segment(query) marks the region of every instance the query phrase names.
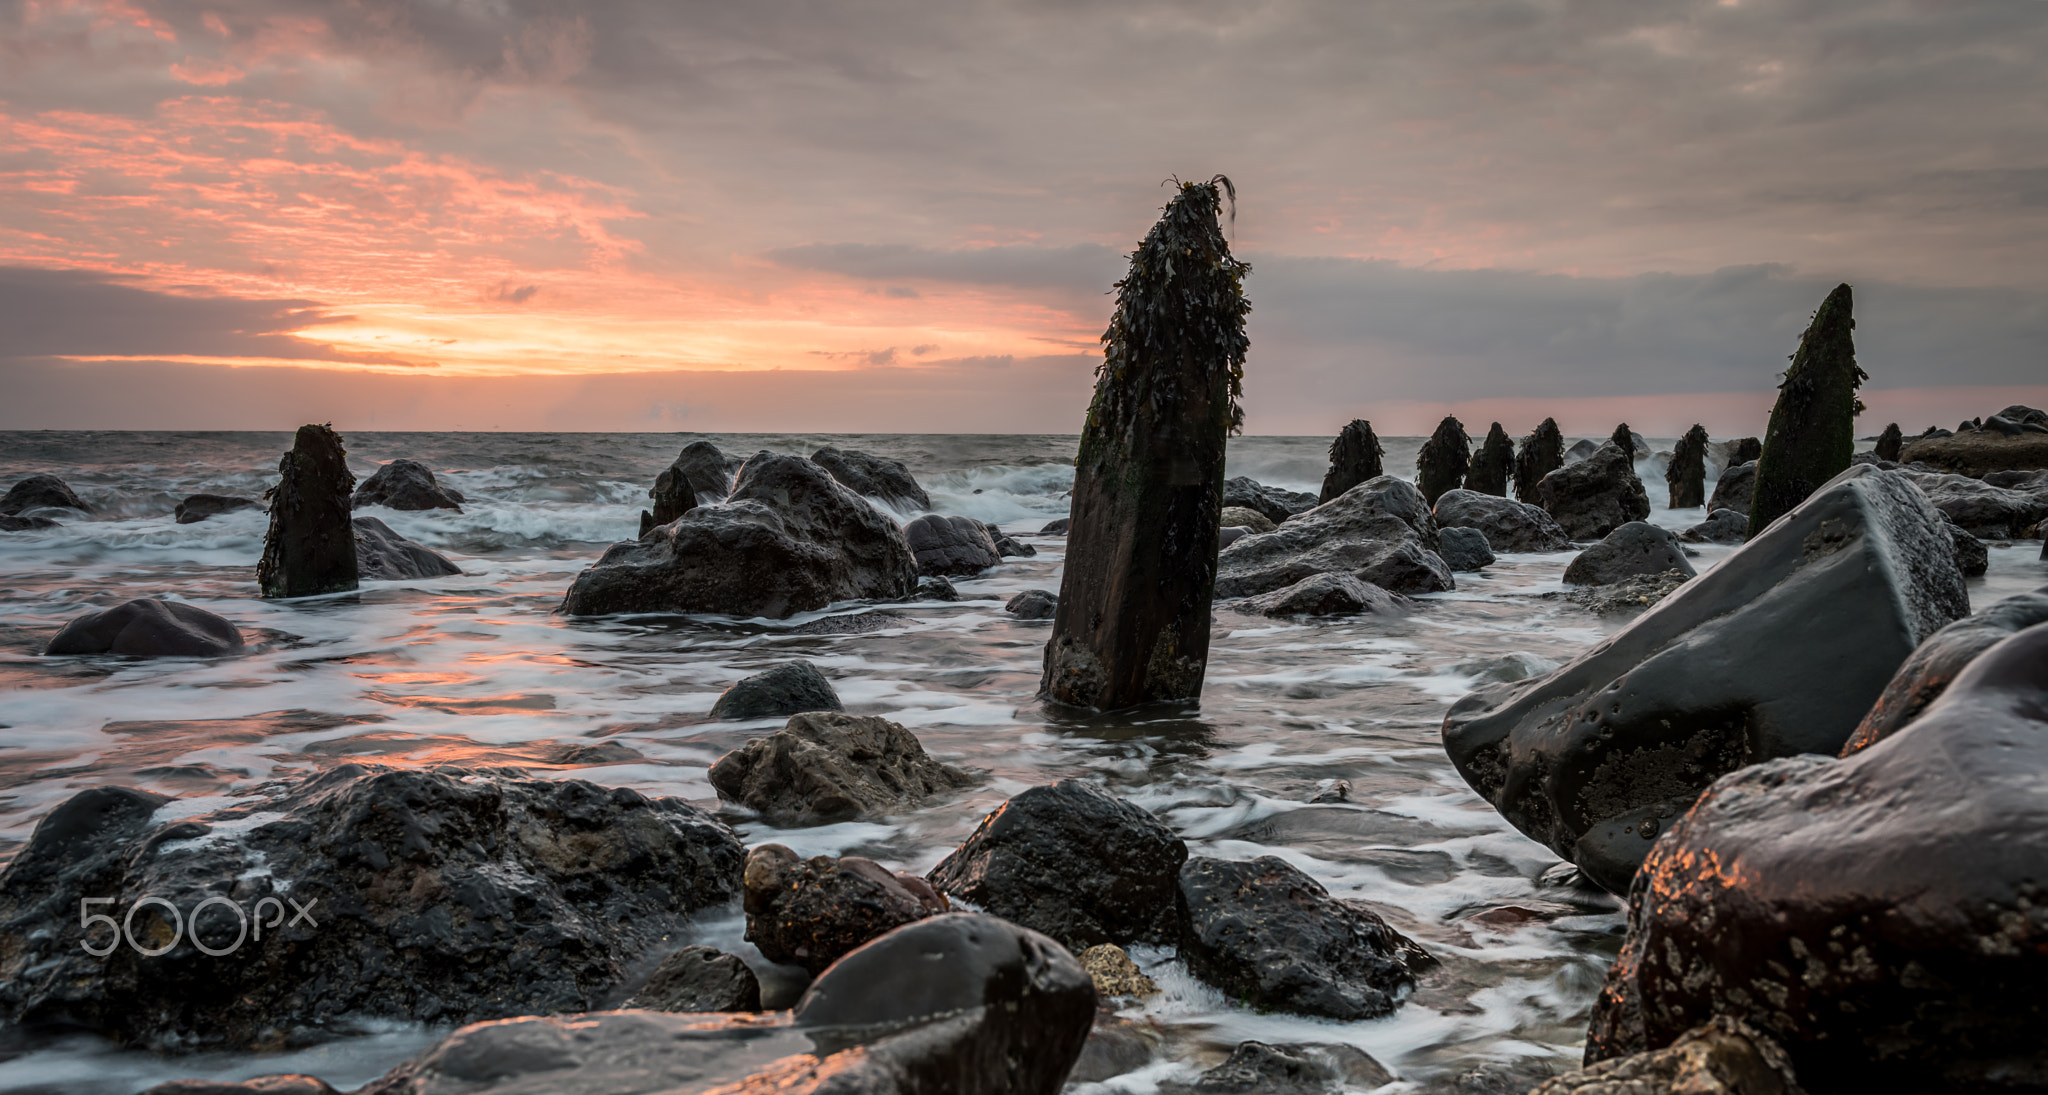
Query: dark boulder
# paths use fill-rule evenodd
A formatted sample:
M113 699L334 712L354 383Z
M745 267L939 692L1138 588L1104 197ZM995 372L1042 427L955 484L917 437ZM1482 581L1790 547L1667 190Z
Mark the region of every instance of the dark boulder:
M2048 516L2048 489L2016 489L1991 485L1977 479L1953 474L1914 472L1911 477L1933 504L1956 524L1976 535L1993 539L2010 539Z
M747 460L726 503L693 507L675 521L652 529L645 539L613 544L598 562L578 575L561 608L570 615L640 612L714 613L781 618L855 598L901 600L915 589L917 569L903 533L893 521L806 459L762 452Z
M682 1013L727 1012L752 1012L761 1010L761 989L755 973L739 958L707 946L688 945L664 958L644 986L623 1006L630 1008Z
M1689 578L1696 574L1678 540L1669 530L1640 521L1634 521L1620 527L1575 557L1564 573L1563 580L1567 585L1603 585L1638 576L1656 576L1674 570Z
M1539 504L1542 499L1537 487L1544 477L1565 464L1563 437L1553 418L1546 418L1531 434L1523 439L1518 448L1515 467L1515 498L1526 504Z
M451 561L437 552L401 536L377 517L363 516L352 519L360 580L413 580L434 577L459 575L463 572Z
M1170 1082L1160 1087L1161 1095L1333 1095L1343 1092L1372 1090L1394 1082L1395 1077L1362 1049L1342 1044L1270 1044L1250 1040L1237 1045L1225 1062L1202 1073L1192 1086Z
M152 598L142 598L73 619L48 643L44 655L111 654L129 656L217 657L242 653L245 643L238 629L227 619L192 605Z
M669 467L658 474L649 495L653 503L652 511L643 511L640 534L643 538L655 527L668 524L699 505L714 505L725 500L733 488L734 478L742 463L738 458L729 456L711 442L699 439L685 446Z
M1325 573L1311 576L1282 589L1237 601L1232 607L1241 612L1274 617L1303 615L1316 616L1355 615L1369 613L1393 616L1407 615L1414 610L1414 601L1344 573Z
M743 906L746 918L746 937L772 962L798 965L815 975L855 949L900 926L948 911L947 901L920 877L891 871L861 856L801 858L781 844L764 844L750 850L745 862Z
M1470 441L1462 425L1454 416L1446 416L1429 439L1425 441L1418 453L1416 485L1431 506L1445 492L1463 487L1465 476L1470 467Z
M0 531L12 532L61 527L61 523L50 518L39 515L33 515L25 517L4 514L0 514Z
M1049 522L1040 529L1039 534L1049 536L1064 536L1068 535L1072 519L1063 517Z
M926 798L972 784L971 774L930 757L913 734L900 725L881 718L811 710L792 716L782 729L728 753L709 768L709 780L721 798L756 811L780 824L814 824L877 816L921 803Z
M961 597L957 589L951 581L944 577L932 576L919 576L912 599L918 601L959 602Z
M1682 1035L1668 1047L1606 1061L1550 1079L1532 1090L1529 1095L1740 1095L1805 1095L1797 1081L1789 1058L1776 1042L1741 1020L1722 1015Z
M1046 934L1077 951L1100 943L1167 942L1175 935L1176 874L1187 858L1186 845L1154 816L1089 782L1065 780L1024 791L984 818L971 835L927 875L933 885L992 913Z
M998 555L1003 558L1034 557L1038 554L1036 548L1011 536L994 534L992 525L990 529Z
M1572 540L1548 513L1538 506L1468 490L1446 492L1436 502L1432 515L1439 529L1458 528L1473 529L1483 533L1491 550L1498 552L1549 552L1570 550Z
M2040 900L2048 832L2048 624L2035 624L1982 652L1916 720L1843 759L1800 755L1756 765L1721 778L1655 845L1631 894L1628 935L1596 1007L1587 1043L1588 1063L1659 1048L1715 1016L1737 1017L1780 1043L1811 1092L1933 1092L2034 1090L2047 1079L2041 1036L2048 1014L2040 989L2048 975L2048 908Z
M990 567L1000 564L1002 558L997 545L980 522L966 517L927 514L908 523L903 530L904 537L914 557L918 573L927 576L973 576Z
M354 484L340 436L327 425L305 425L297 431L293 448L279 460L280 482L265 495L270 503L270 521L256 575L264 597L289 598L355 590L359 587L358 527L351 522L350 499Z
M1951 522L1948 526L1953 542L1957 567L1965 577L1981 577L1987 573L1989 565L1989 555L1987 545L1975 535Z
M2029 423L2039 425L2048 426L2048 411L2016 404L2009 406L1998 412L1998 416L2023 424Z
M1189 859L1179 872L1177 892L1181 920L1180 955L1194 975L1250 1007L1351 1021L1380 1018L1397 1008L1419 974L1437 962L1364 905L1331 897L1322 885L1276 856L1263 856L1249 862L1200 857Z
M1876 441L1874 452L1879 459L1896 462L1900 461L1904 438L1898 423L1894 422L1887 425Z
M397 459L383 465L356 488L351 500L351 509L368 505L380 505L397 510L447 509L461 512L462 494L439 484L433 471L421 463L408 459Z
M1705 520L1678 532L1678 540L1687 543L1705 543L1727 545L1739 545L1747 539L1748 519L1741 511L1724 508L1711 511Z
M710 713L713 719L742 720L769 717L786 717L809 711L837 712L845 710L829 681L812 663L799 660L742 678L720 695Z
M1920 644L1901 666L1840 751L1845 757L1888 737L1916 719L1945 692L1956 676L1984 651L2020 631L2048 621L2048 586L2035 591L2010 597L1940 629Z
M810 459L828 471L838 482L862 496L879 499L893 506L928 510L932 508L928 494L918 483L904 463L856 450L844 450L828 446L812 454Z
M1967 612L1968 603L1946 525L1904 474L1861 465L1846 472L1789 515L1780 529L1747 545L1575 661L1546 677L1483 689L1454 703L1444 722L1444 746L1461 775L1510 822L1613 892L1623 892L1659 828L1684 811L1707 783L1736 767L1804 752L1836 753L1901 662L1922 639Z
M1049 591L1041 589L1029 589L1016 594L1005 604L1005 611L1023 620L1041 620L1052 619L1056 613L1058 600L1057 596Z
M2008 470L2031 470L2048 468L2048 433L2035 432L2031 425L2014 437L1992 432L1958 432L1952 436L1931 436L1913 440L1902 448L1900 461L1925 463L1938 470L1980 478L1994 472Z
M1993 415L1983 419L1980 429L1987 432L1994 432L2008 437L2017 436L2024 432L2020 423L1997 415Z
M1537 486L1542 506L1574 541L1601 539L1627 522L1646 520L1651 513L1647 495L1634 470L1632 458L1609 441L1583 460L1550 472Z
M1222 551L1217 560L1216 596L1225 597L1249 596L1285 588L1317 573L1347 573L1393 592L1414 593L1454 589L1451 572L1435 550L1440 544L1436 524L1422 495L1412 484L1387 475L1353 488L1338 499L1293 518L1271 533L1242 536Z
M1319 503L1316 496L1261 484L1247 477L1240 476L1225 480L1221 507L1250 509L1278 525L1292 516L1315 508Z
M1847 467L1854 450L1854 418L1862 406L1855 393L1866 376L1856 363L1853 340L1852 289L1841 283L1822 303L1805 333L1780 386L1758 462L1751 510L1751 539Z
M1755 436L1709 443L1708 450L1717 473L1724 473L1731 468L1755 461L1761 453L1761 441Z
M50 508L70 509L92 515L98 511L81 498L61 479L47 474L33 474L15 483L0 500L0 514L17 516L31 510Z
M262 503L258 500L244 497L201 493L189 496L177 504L174 510L175 522L181 524L195 523L220 514L261 507Z
M0 1016L22 1025L62 1024L94 1030L118 1042L165 1052L293 1046L357 1029L365 1022L447 1023L590 1009L615 988L629 962L681 927L690 914L736 897L743 852L731 830L687 803L574 780L526 779L514 769L384 769L348 764L299 780L265 784L228 805L178 818L175 800L115 786L79 792L48 814L0 878ZM86 952L114 942L103 927L82 932L76 911L87 896L134 913L131 938L168 951L153 958L122 944L102 958ZM164 905L142 899L167 901L185 927L178 934Z
M1464 484L1465 489L1493 496L1506 496L1515 471L1514 444L1499 422L1493 422L1483 445L1474 456Z
M1599 444L1591 439L1582 438L1574 443L1565 453L1565 462L1569 464L1585 460L1598 450Z
M1701 425L1695 424L1677 443L1665 472L1669 495L1669 509L1701 507L1706 501L1704 486L1706 448L1708 441L1707 433Z
M1460 527L1439 528L1440 556L1453 572L1476 572L1496 561L1488 539L1484 533L1476 529Z
M1384 474L1382 446L1368 420L1355 419L1340 430L1329 451L1330 466L1323 481L1317 505L1333 500L1357 485ZM1273 518L1277 522L1286 518Z
M1732 510L1747 518L1750 512L1755 482L1756 465L1753 461L1727 468L1720 476L1708 504L1709 515L1724 510Z

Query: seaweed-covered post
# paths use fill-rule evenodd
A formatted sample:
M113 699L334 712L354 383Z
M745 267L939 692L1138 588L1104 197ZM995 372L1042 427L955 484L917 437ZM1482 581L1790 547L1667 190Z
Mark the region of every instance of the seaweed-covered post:
M351 495L356 481L347 466L341 437L328 425L308 425L298 429L293 447L279 462L280 482L266 494L271 499L270 522L256 574L264 597L298 597L353 590L359 588L359 568L354 527L351 518Z
M1541 498L1536 486L1544 477L1564 464L1564 446L1561 431L1553 418L1546 417L1532 433L1523 439L1516 456L1515 473L1515 496L1525 504L1539 505Z
M1515 472L1515 457L1513 443L1499 422L1493 422L1483 445L1474 457L1464 483L1465 489L1497 496L1507 495L1509 481Z
M1342 495L1358 484L1383 475L1383 449L1369 422L1363 419L1355 419L1342 429L1330 448L1330 465L1321 488L1319 504L1326 503Z
M1609 440L1633 463L1636 458L1637 452L1634 440L1634 432L1626 422L1617 425Z
M1669 491L1669 509L1693 508L1705 505L1705 459L1708 436L1702 425L1695 424L1677 443L1665 474Z
M1877 440L1874 452L1879 459L1895 462L1900 460L1904 439L1898 422L1889 423Z
M1417 486L1432 507L1441 494L1461 487L1470 465L1469 440L1461 423L1453 416L1445 416L1431 438L1424 443L1417 457Z
M1854 417L1864 409L1855 392L1867 375L1856 364L1853 337L1854 323L1852 289L1846 282L1832 291L1817 310L1782 381L1759 456L1748 534L1753 540L1776 519L1797 506L1822 485L1849 466L1854 446Z
M1227 437L1243 423L1239 400L1246 351L1244 279L1251 267L1233 258L1218 221L1223 197L1235 192L1227 177L1182 185L1132 256L1104 340L1105 354L1078 451L1065 569L1052 635L1046 647L1041 693L1056 702L1107 709L1198 697L1205 676Z

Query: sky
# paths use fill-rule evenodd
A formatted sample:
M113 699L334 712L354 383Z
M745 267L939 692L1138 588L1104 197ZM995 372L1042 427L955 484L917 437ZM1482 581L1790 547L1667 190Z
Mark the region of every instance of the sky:
M1176 0L699 3L674 0L0 0L0 428L274 429L325 420L345 429L1077 432L1124 258L1157 217L1169 178L1235 180L1234 251L1251 263L1246 432L1323 435L1360 416L1387 433L1426 433L1445 412L1523 432L1549 414L1571 431L1760 432L1780 373L1812 311L1838 281L1854 284L1869 434L1896 418L1912 431L2021 402L2048 406L2048 0Z

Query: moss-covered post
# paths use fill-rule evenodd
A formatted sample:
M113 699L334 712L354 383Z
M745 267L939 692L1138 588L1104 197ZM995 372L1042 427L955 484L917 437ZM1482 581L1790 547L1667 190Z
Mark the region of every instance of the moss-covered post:
M1470 465L1469 439L1461 423L1453 416L1446 416L1420 450L1417 460L1417 486L1432 506L1442 494L1461 487Z
M1705 459L1708 436L1702 425L1696 424L1677 442L1665 474L1669 491L1669 509L1693 508L1705 505Z
M1863 408L1855 393L1866 375L1855 362L1852 289L1844 283L1831 292L1815 314L1787 370L1762 443L1749 526L1749 538L1754 539L1776 519L1794 508L1822 485L1849 466L1854 447L1854 418Z
M1355 419L1342 429L1330 448L1330 465L1321 488L1319 503L1326 503L1340 496L1358 484L1383 475L1383 449L1368 420Z
M1239 400L1246 351L1244 279L1250 267L1232 257L1219 223L1220 204L1232 185L1220 175L1207 183L1183 183L1132 256L1104 340L1105 354L1079 447L1063 581L1051 638L1046 646L1041 694L1056 702L1105 709L1199 697L1206 667L1227 437L1243 423Z
M1878 438L1875 448L1875 454L1879 459L1895 462L1900 460L1904 440L1899 423L1893 422L1888 425Z
M1565 450L1561 431L1553 418L1546 417L1534 431L1522 440L1516 456L1515 473L1515 496L1525 504L1540 505L1541 497L1536 486L1547 474L1563 466Z
M270 521L256 573L264 597L298 597L353 590L359 588L359 568L350 503L355 480L347 466L341 437L328 425L305 425L298 430L293 447L279 462L280 481L270 492Z
M1497 496L1505 496L1514 471L1515 460L1513 443L1499 422L1493 422L1483 445L1474 457L1464 485L1466 489Z

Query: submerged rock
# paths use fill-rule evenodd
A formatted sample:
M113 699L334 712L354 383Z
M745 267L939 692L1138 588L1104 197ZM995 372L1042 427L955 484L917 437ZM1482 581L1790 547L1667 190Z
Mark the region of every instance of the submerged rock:
M1467 490L1445 492L1435 503L1433 517L1440 529L1455 527L1473 529L1483 533L1491 550L1499 552L1548 552L1570 550L1572 540L1550 515L1540 507Z
M1193 1086L1171 1083L1161 1086L1161 1095L1235 1095L1241 1093L1264 1095L1337 1095L1341 1092L1368 1091L1392 1083L1395 1077L1363 1050L1342 1043L1272 1045L1254 1040L1239 1043L1225 1062L1201 1074Z
M1059 604L1045 652L1040 694L1057 703L1104 709L1199 698L1206 669L1227 436L1242 424L1241 379L1248 341L1243 323L1250 308L1241 288L1249 266L1233 258L1218 221L1223 177L1209 183L1183 183L1131 259L1128 276L1117 283L1117 307L1103 339L1106 352L1077 452L1072 515Z
M855 450L844 450L828 446L812 454L810 459L825 469L840 483L860 495L879 499L894 506L930 510L932 506L927 492L922 488L903 462Z
M349 511L354 482L339 435L326 425L305 425L297 431L293 447L279 462L280 482L265 495L270 501L270 521L256 575L264 597L289 598L348 591L359 588L358 535Z
M1731 510L1748 518L1754 491L1756 466L1755 460L1729 468L1721 474L1708 504L1709 515L1725 510Z
M1640 521L1634 521L1617 528L1598 543L1582 551L1566 568L1563 579L1566 585L1601 585L1615 583L1632 577L1660 575L1675 570L1688 579L1696 574L1676 536L1666 529Z
M1650 514L1649 499L1633 468L1632 457L1608 441L1580 462L1566 465L1546 475L1538 485L1541 504L1570 538L1577 541L1598 540L1628 522L1646 520Z
M1946 691L1957 675L1984 651L2020 631L2048 621L2048 586L2031 592L2008 597L1983 610L1945 626L1923 641L1901 666L1840 751L1845 757L1879 742L1915 720Z
M1499 422L1493 422L1482 446L1473 459L1464 484L1465 489L1492 496L1506 496L1515 471L1514 444Z
M397 510L451 509L459 513L464 497L460 492L441 486L432 470L423 464L409 459L397 459L383 465L356 488L351 500L351 509L372 505L380 505Z
M1695 424L1678 442L1673 451L1671 461L1664 472L1669 492L1669 509L1691 508L1703 505L1706 499L1704 488L1705 460L1708 435L1702 426Z
M698 505L714 505L724 500L732 490L734 477L742 463L738 458L727 456L710 441L698 440L686 445L668 468L659 473L649 494L653 504L652 511L643 511L640 534L644 538L653 528L670 523Z
M1005 611L1023 620L1041 620L1052 619L1057 612L1058 597L1050 591L1039 589L1029 589L1015 595L1005 604Z
M1178 893L1181 922L1180 955L1194 975L1251 1007L1352 1021L1379 1018L1397 1008L1419 973L1437 962L1364 905L1334 899L1318 882L1277 857L1263 856L1247 862L1200 857L1189 859L1179 872Z
M1995 539L2011 539L2048 516L2048 487L2034 487L2031 480L2026 481L2029 489L2016 489L1992 485L1966 476L1937 473L1911 473L1914 481L1927 495L1932 503L1956 524L1974 535Z
M710 714L713 719L738 720L794 715L814 711L840 712L845 709L829 681L811 662L798 660L743 678L727 689L714 704Z
M1517 451L1515 469L1515 497L1523 503L1534 505L1541 503L1539 484L1545 476L1564 465L1564 446L1561 432L1553 419L1546 417L1532 433L1523 439ZM1495 550L1513 550L1497 546Z
M1879 459L1895 462L1900 462L1904 438L1898 423L1894 422L1887 425L1876 441L1874 452Z
M1748 1024L1725 1014L1687 1032L1667 1047L1610 1060L1547 1080L1528 1095L1679 1095L1804 1095L1783 1048Z
M11 532L48 528L62 527L61 523L47 517L36 515L24 517L4 514L0 514L0 531Z
M801 858L781 844L764 844L747 854L744 877L745 938L772 962L800 965L816 976L842 956L898 927L948 911L946 899L917 876L892 872L872 860L859 856Z
M1566 593L1567 599L1603 616L1637 612L1657 605L1691 579L1691 575L1675 570L1669 570L1657 574L1632 576L1611 583L1581 587Z
M1770 524L1848 467L1854 448L1854 418L1862 406L1855 394L1866 374L1857 366L1853 341L1852 289L1845 283L1833 290L1817 310L1781 383L1756 469L1756 484L1750 511L1752 540Z
M254 508L261 508L262 503L255 499L243 497L201 493L192 495L179 502L174 509L175 523L184 524L195 523L220 514Z
M1185 844L1151 813L1113 796L1095 784L1070 779L1025 790L985 817L963 844L939 863L927 876L934 886L1002 917L1044 933L1077 951L1100 943L1164 942L1174 938L1176 875L1188 856Z
M1728 545L1739 545L1747 539L1748 519L1740 510L1724 508L1711 511L1705 520L1678 532L1678 540L1687 543L1706 543Z
M301 780L268 784L228 805L181 820L174 799L116 786L81 791L49 813L0 878L0 1014L13 1023L78 1025L124 1044L165 1052L297 1045L354 1031L365 1021L445 1023L591 1009L615 986L630 962L700 909L727 904L737 892L743 850L731 830L688 804L575 780L527 779L512 769L381 769L347 763ZM84 897L112 899L111 909L135 911L130 934L160 956L121 944L102 958L86 952L115 942L106 930L47 912L78 909ZM164 905L142 899L158 898L177 910L185 930L176 933Z
M918 573L925 576L973 576L990 567L1000 564L1002 557L996 543L979 521L965 517L928 514L909 522L904 528L903 535L913 555Z
M404 580L459 575L463 572L446 557L422 545L401 536L377 517L364 516L352 518L359 580Z
M1289 517L1315 508L1319 503L1313 495L1260 484L1248 477L1235 477L1225 481L1222 503L1223 507L1248 509L1260 514L1275 524L1284 523Z
M1302 615L1317 616L1355 615L1366 613L1400 616L1414 611L1414 601L1347 574L1325 573L1311 576L1282 589L1238 601L1233 607L1241 612L1274 617Z
M1469 439L1461 423L1454 416L1446 416L1429 439L1425 441L1418 454L1416 485L1431 506L1444 492L1461 488L1470 465Z
M92 515L98 511L81 498L63 481L55 476L40 473L28 476L17 482L0 498L0 514L18 516L29 510L49 508L65 508Z
M1230 544L1217 558L1216 596L1229 598L1254 595L1284 588L1318 573L1345 573L1393 592L1412 593L1454 589L1450 571L1435 551L1439 543L1437 529L1426 502L1414 486L1388 475L1355 487L1340 498L1293 518L1271 533L1245 536Z
M1628 936L1596 1007L1586 1049L1589 1063L1656 1049L1717 1015L1739 1018L1781 1043L1809 1090L1930 1092L2012 1090L2037 1087L2043 1074L2041 985L2048 976L2048 908L2039 901L2048 843L2048 624L2037 624L1984 651L1917 720L1847 757L1796 756L1750 767L1723 777L1655 844L1631 899Z
M243 652L244 638L231 622L216 614L188 604L151 598L141 598L72 619L51 641L43 652L47 655L111 654L129 656L219 657Z
M883 718L824 711L811 711L793 715L782 729L727 754L711 766L707 777L721 798L751 809L780 824L805 825L875 816L920 803L929 797L972 784L972 774L929 757L913 733Z
M644 987L625 1003L624 1007L678 1013L761 1011L761 989L755 973L739 958L707 946L688 945L663 959Z
M1476 572L1496 561L1486 535L1477 529L1460 527L1439 528L1440 556L1453 572Z
M726 503L696 506L671 523L654 527L644 539L613 544L598 562L580 574L566 596L561 610L572 615L642 612L718 613L779 619L853 598L901 600L915 588L916 567L902 531L886 516L807 459L762 452L747 460Z
M1903 660L1923 638L1966 613L1968 604L1945 524L1904 474L1861 465L1846 472L1790 515L1779 530L1758 538L1566 667L1543 678L1480 690L1454 703L1444 723L1444 746L1461 775L1511 822L1613 892L1623 892L1656 833L1721 773L1766 759L1806 752L1835 753Z
M1383 449L1369 422L1363 419L1355 419L1340 430L1329 451L1330 466L1325 476L1316 504L1327 503L1359 484L1383 475Z

